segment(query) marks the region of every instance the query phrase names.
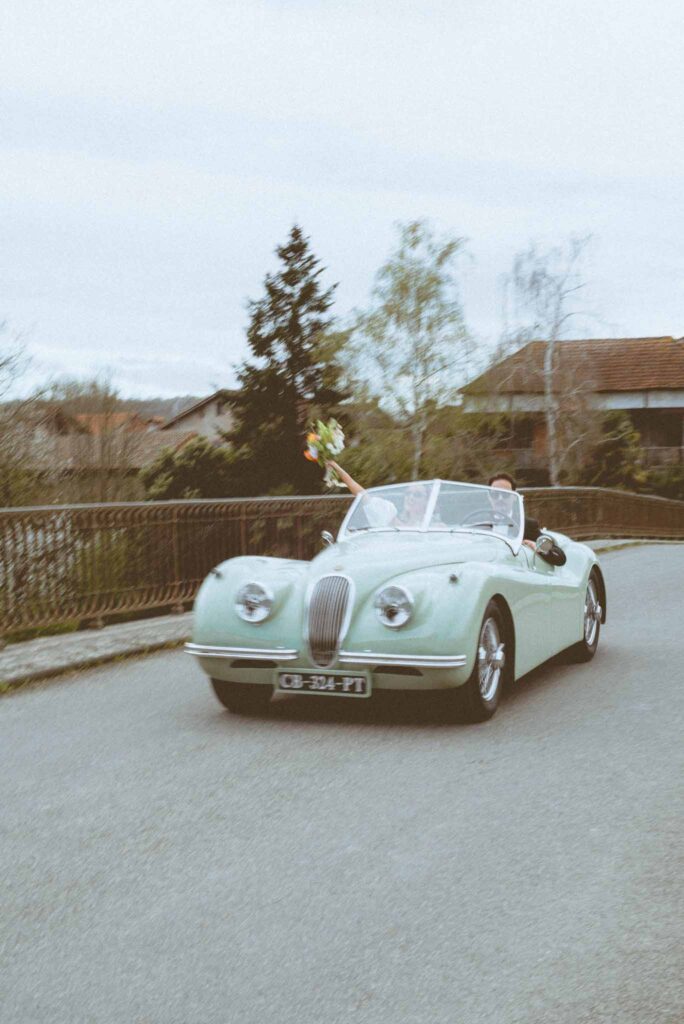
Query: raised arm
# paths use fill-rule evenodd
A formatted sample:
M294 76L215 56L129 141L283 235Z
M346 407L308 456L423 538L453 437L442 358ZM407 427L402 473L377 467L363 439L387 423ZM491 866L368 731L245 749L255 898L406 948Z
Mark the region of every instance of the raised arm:
M354 496L364 492L365 489L359 484L344 470L335 462L332 460L328 460L328 464L333 468L339 477L339 478L348 488Z

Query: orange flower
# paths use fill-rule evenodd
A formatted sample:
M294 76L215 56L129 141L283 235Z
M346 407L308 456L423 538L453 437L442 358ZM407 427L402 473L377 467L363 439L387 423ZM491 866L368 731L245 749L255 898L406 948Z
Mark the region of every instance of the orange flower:
M319 452L317 447L317 443L320 439L318 434L312 432L307 435L307 447L303 454L306 459L312 462L319 462Z

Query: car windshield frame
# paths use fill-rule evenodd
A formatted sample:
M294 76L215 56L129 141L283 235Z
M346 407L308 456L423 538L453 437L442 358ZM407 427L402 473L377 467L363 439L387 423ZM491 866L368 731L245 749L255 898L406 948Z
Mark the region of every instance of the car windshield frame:
M486 494L503 490L483 485L438 479L413 481L369 488L357 495L351 505L339 529L337 538L338 542L369 534L382 533L458 535L463 534L481 537L495 537L501 540L512 550L513 554L517 554L522 546L525 516L523 496L519 492L506 490L514 503L518 505L520 522L517 534L511 537L505 536L492 528L464 525L444 528L431 524L442 486L478 490ZM430 488L430 492L420 525L397 525L366 526L349 529L349 525L361 503L374 496L382 497L387 491L406 488L414 485L419 485Z

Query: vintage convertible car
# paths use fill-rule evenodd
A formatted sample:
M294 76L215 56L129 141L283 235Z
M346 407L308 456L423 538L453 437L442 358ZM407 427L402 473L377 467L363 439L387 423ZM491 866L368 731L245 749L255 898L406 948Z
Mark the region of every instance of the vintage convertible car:
M565 649L575 660L588 661L594 656L606 613L605 581L593 550L558 533L543 533L534 549L524 542L524 505L518 492L439 480L369 489L354 499L336 540L324 532L327 545L312 561L253 556L235 557L212 569L196 598L193 639L186 647L209 677L218 698L230 710L243 713L265 708L274 692L314 695L320 698L366 699L377 690L443 691L445 713L459 720L483 721L495 713L502 687ZM562 567L547 562L552 543L561 547L568 559Z

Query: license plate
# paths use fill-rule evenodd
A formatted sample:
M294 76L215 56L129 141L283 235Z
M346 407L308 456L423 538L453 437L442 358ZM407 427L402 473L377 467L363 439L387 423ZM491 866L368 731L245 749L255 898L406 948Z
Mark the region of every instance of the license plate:
M371 690L370 676L363 674L358 675L337 673L291 672L278 672L276 688L279 692L298 693L311 693L324 695L357 698L365 698L370 696Z

